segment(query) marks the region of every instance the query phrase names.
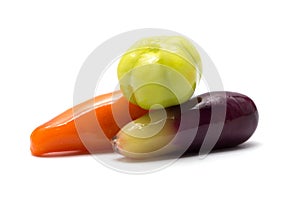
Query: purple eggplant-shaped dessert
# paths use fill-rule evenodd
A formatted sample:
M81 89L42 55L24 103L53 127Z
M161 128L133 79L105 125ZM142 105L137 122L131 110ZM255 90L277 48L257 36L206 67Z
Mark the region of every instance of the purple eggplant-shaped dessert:
M180 156L203 153L207 153L211 150L217 149L234 147L247 141L255 131L258 124L258 112L255 104L250 98L242 94L231 92L225 92L212 92L203 94L193 98L182 104L164 109L158 110L152 110L145 115L125 125L114 138L112 143L115 151L127 157L134 158L147 158L170 155Z

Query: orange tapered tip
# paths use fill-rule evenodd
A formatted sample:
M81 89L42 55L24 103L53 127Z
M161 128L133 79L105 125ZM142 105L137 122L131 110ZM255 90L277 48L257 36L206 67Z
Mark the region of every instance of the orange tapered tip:
M51 120L35 129L30 136L30 143L31 141L30 149L33 156L43 156L50 153L65 152L75 151L80 152L89 152L94 153L112 151L112 146L109 140L114 136L115 136L122 126L148 112L139 107L128 102L126 98L122 96L120 91L115 93L117 93L118 99L112 98L112 93L101 95L80 104L67 110ZM80 125L80 130L77 130L78 122ZM118 118L118 123L114 120ZM74 117L73 112L77 113ZM95 116L97 117L95 123ZM117 112L113 112L114 109Z

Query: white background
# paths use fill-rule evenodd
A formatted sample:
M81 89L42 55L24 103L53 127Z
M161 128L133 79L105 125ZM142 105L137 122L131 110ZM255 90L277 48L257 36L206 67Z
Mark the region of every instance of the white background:
M234 199L256 199L260 198L299 199L299 182L300 178L299 149L300 136L299 129L299 80L300 26L300 7L296 1L232 1L155 1L111 1L96 1L50 1L46 4L39 1L0 1L0 45L1 133L0 148L1 159L0 170L0 199L111 199ZM147 27L170 29L188 36L198 43L210 56L217 67L226 90L241 92L253 98L260 112L259 128L245 146L239 150L214 153L202 161L195 157L180 160L171 166L158 172L144 175L131 175L119 173L104 166L88 155L80 156L52 158L39 158L31 156L29 149L29 137L33 129L71 106L75 81L82 64L89 54L104 41L117 34L134 29Z

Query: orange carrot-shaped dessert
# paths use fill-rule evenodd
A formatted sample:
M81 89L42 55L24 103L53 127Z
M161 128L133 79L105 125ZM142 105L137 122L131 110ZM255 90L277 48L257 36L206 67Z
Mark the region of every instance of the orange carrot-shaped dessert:
M98 96L93 99L87 101L67 110L48 122L36 128L32 133L30 138L31 142L31 146L30 148L33 155L38 156L42 156L48 153L57 152L75 151L80 153L87 152L99 152L111 149L111 145L109 141L112 137L116 135L120 128L129 122L138 118L147 113L147 111L133 104L129 103L127 99L123 97L121 92L119 90L118 92L110 93ZM94 120L98 123L93 123Z

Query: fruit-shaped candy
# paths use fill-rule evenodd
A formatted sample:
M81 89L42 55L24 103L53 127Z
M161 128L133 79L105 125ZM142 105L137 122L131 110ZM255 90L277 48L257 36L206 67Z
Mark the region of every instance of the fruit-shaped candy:
M193 94L196 86L201 76L201 69L202 71L200 55L197 50L189 40L181 36L157 36L155 37L145 38L138 41L122 56L118 66L118 77L121 89L125 97L131 102L145 109L152 109L164 107L168 107L182 103L188 100Z

